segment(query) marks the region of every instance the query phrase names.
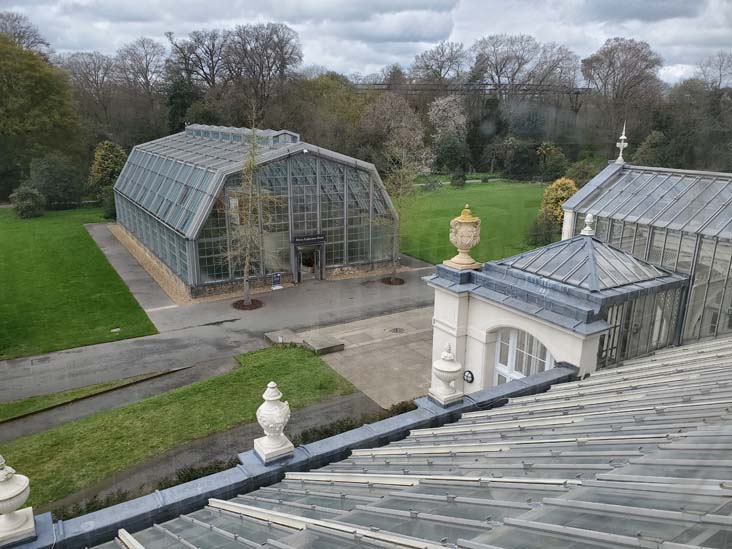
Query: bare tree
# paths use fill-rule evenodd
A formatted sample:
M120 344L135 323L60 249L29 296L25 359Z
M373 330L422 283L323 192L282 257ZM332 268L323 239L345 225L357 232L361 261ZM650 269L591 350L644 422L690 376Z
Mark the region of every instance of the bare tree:
M257 131L253 124L248 139L245 162L237 185L227 190L227 206L230 223L229 234L229 244L222 258L234 272L241 272L243 276L242 309L257 309L261 304L252 299L252 289L249 275L257 269L256 261L265 262L265 250L262 245L262 235L260 225L269 223L276 207L280 205L280 201L270 194L261 192L256 179L257 161L259 149L257 139ZM257 118L257 109L253 106L251 110L251 119L256 122Z
M114 87L113 79L114 73L114 59L95 50L94 52L78 52L64 58L62 62L63 67L68 71L82 99L82 104L87 106L89 99L96 107L92 115L101 123L109 124L111 120L111 106Z
M412 77L420 81L429 81L442 83L460 77L468 62L468 55L462 43L443 41L436 46L416 56L411 68Z
M713 88L718 89L732 86L732 51L720 50L712 55L707 57L700 62L698 66L698 71L699 75L707 84Z
M427 171L429 163L429 152L423 141L424 135L424 128L417 114L410 106L404 97L390 92L382 93L365 111L362 118L362 130L369 135L372 142L378 144L380 148L377 155L385 175L384 183L391 198L399 211L414 193L416 176ZM392 261L391 279L395 281L399 262L400 238L401 234L399 217L393 220Z
M226 69L224 57L228 34L219 29L191 31L187 39L176 40L172 31L166 34L171 46L171 59L179 69L188 77L202 83L209 89L213 89L222 84L226 77Z
M582 60L582 73L589 86L594 89L602 117L601 125L608 133L607 137L614 137L625 118L634 123L638 117L633 115L647 109L648 103L660 94L661 84L657 74L662 64L662 58L652 50L648 43L624 38L613 38L607 40L603 46L592 55Z
M261 255L261 245L259 225L259 217L261 204L255 177L258 150L256 129L252 126L246 157L239 184L228 190L228 211L230 222L230 233L229 244L225 255L225 259L234 271L241 269L243 276L243 292L242 301L245 308L254 308L251 293L251 286L249 278L254 260ZM252 119L256 120L256 113L253 108Z
M45 55L49 47L49 43L43 38L38 29L26 16L16 12L8 11L0 11L0 33L9 36L12 41L19 46L27 50L34 51Z
M277 23L239 25L229 33L224 51L224 63L231 78L237 81L237 87L243 89L248 102L258 106L260 116L264 117L269 102L276 88L302 61L302 51L297 33L286 25Z
M118 50L115 60L118 76L122 82L132 89L143 93L151 100L158 90L163 80L166 53L165 48L161 43L146 37L141 37L131 43L125 45Z
M500 97L505 101L514 101L527 94L526 86L539 87L546 85L568 85L573 81L578 61L577 56L567 48L554 43L540 44L532 36L499 34L488 36L477 41L471 48L474 59L471 78L498 87Z

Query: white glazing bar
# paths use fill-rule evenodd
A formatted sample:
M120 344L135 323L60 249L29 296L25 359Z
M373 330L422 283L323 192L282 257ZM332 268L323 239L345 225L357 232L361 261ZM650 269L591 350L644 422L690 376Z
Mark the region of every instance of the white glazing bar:
M118 530L117 539L125 548L130 549L145 549L144 545L143 545L132 536L128 531L124 529Z
M397 547L405 547L417 549L443 549L442 545L423 540L382 531L378 531L345 524L296 516L275 511L267 510L212 498L208 500L211 507L223 509L246 516L297 529L303 530L312 525L337 532L356 534L368 540L390 543Z

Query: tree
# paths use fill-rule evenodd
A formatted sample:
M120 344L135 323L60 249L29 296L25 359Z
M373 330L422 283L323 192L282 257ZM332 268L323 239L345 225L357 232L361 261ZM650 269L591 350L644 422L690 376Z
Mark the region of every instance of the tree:
M578 187L582 187L599 173L604 168L607 163L604 159L594 158L585 158L571 164L565 172L566 177L576 182Z
M127 155L123 149L118 145L109 141L105 141L98 144L94 152L94 157L89 170L88 186L94 195L100 196L105 189L113 187L117 180L122 170L127 159Z
M276 89L302 61L302 51L297 33L286 25L278 23L237 25L229 34L224 51L224 62L230 78L235 81L236 89L243 91L245 100L240 104L256 104L260 116L264 118L271 99Z
M92 52L77 52L63 59L62 65L70 75L79 96L82 108L87 111L96 122L106 127L111 123L111 112L114 87L114 62L113 58L96 51Z
M403 97L387 91L379 95L374 103L368 106L363 115L361 126L365 135L371 140L372 151L385 175L385 186L398 210L402 209L406 200L414 194L414 177L426 171L429 163L429 155L427 147L423 143L424 129L417 115ZM399 261L400 237L400 222L398 217L394 221L391 280L395 282Z
M443 41L434 47L416 56L411 68L411 74L416 80L426 82L444 83L450 80L460 77L468 62L468 55L462 43Z
M121 47L117 52L115 61L118 75L121 81L131 89L141 92L152 101L153 97L160 88L164 74L165 56L165 47L160 43L150 38L142 37Z
M5 36L0 35L0 198L6 198L26 175L32 158L42 156L45 152L54 150L76 152L78 143L78 121L73 105L70 85L63 71L48 64L34 53L22 49Z
M628 132L641 133L638 128L645 115L653 111L653 105L660 98L661 83L658 77L658 71L662 65L662 58L652 50L648 43L627 38L612 38L607 40L597 52L582 60L582 73L588 85L594 90L596 103L601 116L599 124L601 131L600 140L611 142L626 118L630 124Z
M560 148L550 142L544 142L537 148L536 153L539 159L540 172L545 180L553 180L563 176L567 169L568 163L566 157Z
M433 164L437 171L442 170L457 174L464 172L468 156L468 150L466 141L467 131L467 118L460 98L455 95L449 95L434 100L430 105L428 114L429 120L434 130L432 137L433 145Z
M10 195L10 199L13 205L14 210L17 216L21 218L29 218L42 216L44 212L45 199L38 189L24 182Z
M234 272L241 272L243 277L243 291L241 303L237 308L246 309L255 309L263 305L257 300L252 299L250 277L255 270L256 262L264 263L263 251L261 244L260 220L265 221L272 211L272 206L277 205L278 200L270 195L260 192L256 179L258 148L256 130L254 126L250 134L244 166L237 184L228 190L228 201L227 206L230 223L229 234L229 245L222 258ZM251 115L252 120L257 121L257 110L252 106Z
M654 130L646 138L637 149L633 156L632 162L637 165L657 167L671 167L672 158L669 152L669 141L663 132Z
M52 151L41 158L34 159L31 163L29 176L26 181L27 185L36 189L44 196L46 205L51 209L62 209L78 206L83 192L82 176L77 164L65 155Z
M192 31L185 40L176 40L172 32L165 33L171 46L171 54L170 61L179 73L184 74L188 79L202 84L209 89L214 89L222 85L228 76L226 70L225 55L229 34L219 29L206 29Z
M36 26L32 24L26 16L16 12L8 11L0 11L0 34L4 34L15 44L21 48L45 55L48 53L49 44L43 37Z
M510 101L516 99L527 85L540 86L547 84L564 84L571 76L573 80L578 57L567 48L553 43L541 44L530 35L515 35L499 34L481 38L470 48L475 59L472 70L471 79L492 84L499 87L499 96L504 100Z
M720 50L714 54L703 59L698 66L698 71L701 78L712 88L718 89L732 86L732 51Z
M168 108L168 130L172 133L183 131L188 120L188 114L192 106L203 99L202 93L195 87L193 83L183 77L178 77L169 83L167 90L168 96L167 104Z

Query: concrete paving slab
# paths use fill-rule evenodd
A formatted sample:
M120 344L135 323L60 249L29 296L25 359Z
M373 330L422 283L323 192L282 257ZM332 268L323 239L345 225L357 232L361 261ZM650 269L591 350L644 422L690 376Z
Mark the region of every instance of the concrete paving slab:
M303 344L303 337L289 329L279 330L265 333L264 336L267 341L273 344Z
M324 332L314 333L303 338L303 342L305 347L313 351L318 355L324 355L334 353L343 350L345 346L344 342Z
M402 401L416 398L427 394L430 382L432 346L432 306L317 329L300 333L305 339L316 334L327 334L349 342L343 351L325 355L322 359L378 404L385 408ZM400 332L394 332L393 328L402 328ZM349 341L359 341L353 344Z

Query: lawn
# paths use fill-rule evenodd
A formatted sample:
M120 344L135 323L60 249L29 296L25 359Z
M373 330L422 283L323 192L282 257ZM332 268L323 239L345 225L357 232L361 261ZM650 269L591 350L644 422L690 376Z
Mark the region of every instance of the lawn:
M49 212L43 217L31 219L18 219L11 209L1 208L0 214L0 360L156 333L154 326L86 230L82 224L103 221L100 209L86 209ZM120 328L118 333L109 332L114 328Z
M454 256L456 251L449 241L449 221L458 215L466 203L470 204L473 213L481 218L481 241L471 254L476 260L482 262L514 255L531 248L527 241L527 232L538 212L545 185L530 183L519 183L502 181L467 185L462 188L444 186L434 191L420 191L402 207L401 214L402 225L401 252L435 264Z
M270 380L275 380L293 410L313 404L329 396L351 393L356 389L312 352L296 347L272 347L237 357L240 365L229 373L185 386L126 406L106 411L3 445L3 455L9 463L31 479L31 494L27 504L35 506L46 504L98 483L113 473L127 469L169 450L180 444L256 420L255 412L262 402L261 396Z
M27 414L47 409L51 407L70 402L77 399L94 395L112 388L130 383L130 381L123 379L79 388L48 395L43 395L2 403L0 403L0 421L6 421L13 418Z

